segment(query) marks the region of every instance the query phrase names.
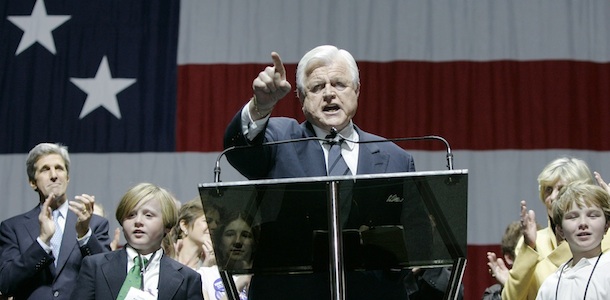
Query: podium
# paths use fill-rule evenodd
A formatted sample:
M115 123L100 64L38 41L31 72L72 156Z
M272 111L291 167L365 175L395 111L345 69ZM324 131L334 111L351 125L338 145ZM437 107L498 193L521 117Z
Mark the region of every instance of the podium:
M388 270L452 266L452 272L445 299L456 299L466 262L467 231L467 202L468 170L449 170L348 176L332 176L208 183L200 184L199 190L204 210L215 209L221 212L221 226L213 235L213 244L224 285L230 299L240 299L231 276L239 274L303 274L328 271L330 278L329 293L332 299L345 299L345 272L364 272L370 270ZM231 223L231 234L223 234L223 227L233 220L222 217L239 215L244 217L239 224L251 240L247 246L240 245L239 256L234 255L228 244L235 233L235 223Z

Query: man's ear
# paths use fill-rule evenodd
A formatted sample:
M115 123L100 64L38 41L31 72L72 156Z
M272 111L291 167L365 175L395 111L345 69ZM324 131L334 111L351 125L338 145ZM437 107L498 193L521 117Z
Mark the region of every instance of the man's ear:
M32 187L35 192L38 192L38 188L35 182L31 181L29 181L29 185Z

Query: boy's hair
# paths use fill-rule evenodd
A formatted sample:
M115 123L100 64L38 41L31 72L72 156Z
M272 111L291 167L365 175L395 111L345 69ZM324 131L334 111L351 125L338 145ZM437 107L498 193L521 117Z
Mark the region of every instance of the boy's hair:
M540 200L544 203L545 199L545 190L547 187L555 185L559 180L563 180L567 183L575 181L586 181L587 183L594 184L595 180L592 173L586 163L580 159L569 157L561 157L550 162L541 172L537 178L539 185Z
M150 183L141 183L129 189L122 198L116 210L116 218L120 225L123 226L123 221L134 208L142 202L146 202L153 199L160 200L162 218L165 229L170 229L177 223L177 211L173 195L166 190L160 187Z
M571 183L561 189L558 200L553 202L552 206L553 220L557 226L561 226L563 218L566 212L575 204L580 208L593 206L598 207L603 211L606 222L610 221L610 194L600 186L581 181L577 181L572 183Z
M521 226L519 221L515 221L508 225L502 238L501 244L502 254L510 256L512 260L516 257L515 250L517 244L519 239L522 235L521 230Z

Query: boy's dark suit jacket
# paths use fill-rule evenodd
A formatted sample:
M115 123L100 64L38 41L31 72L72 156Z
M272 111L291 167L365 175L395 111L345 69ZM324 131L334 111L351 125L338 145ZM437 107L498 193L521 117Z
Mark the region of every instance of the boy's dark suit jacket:
M127 252L124 247L123 249L111 252L91 256L84 259L78 279L76 283L77 285L72 295L71 299L98 299L102 300L107 299L116 299L123 283L126 277L127 269ZM203 299L201 278L199 273L184 265L164 255L161 259L160 264L160 268L158 290L158 299Z

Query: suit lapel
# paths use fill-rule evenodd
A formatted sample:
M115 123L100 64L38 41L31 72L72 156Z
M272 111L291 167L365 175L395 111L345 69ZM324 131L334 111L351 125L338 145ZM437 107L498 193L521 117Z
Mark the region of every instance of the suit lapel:
M379 146L375 143L368 143L366 144L360 144L359 156L358 161L358 174L374 174L383 173L386 171L389 160L389 156L381 152ZM355 126L355 130L357 131L361 142L372 140L370 135L368 133L364 132Z
M40 212L40 206L36 207L25 214L26 221L25 224L27 230L33 242L36 242L36 239L39 237L40 233L40 225L38 221L38 216Z
M305 142L301 143L293 143L300 161L300 165L304 170L304 176L327 176L326 165L322 148L319 142ZM305 137L316 137L315 132L311 124L307 121L301 124L302 130ZM300 134L292 134L291 139L304 138Z
M127 275L127 253L124 247L123 249L105 254L105 258L107 259L107 263L101 265L102 273L112 295L112 299L116 299Z
M180 267L179 266L177 270L171 263L170 258L164 255L161 259L160 264L159 280L158 291L158 299L174 299L176 293L179 287L181 286L184 279L181 273L178 271Z
M560 245L547 256L548 260L552 263L558 268L563 263L570 259L571 255L571 252L569 248L568 243L561 243ZM548 230L551 231L552 234L552 230Z
M300 162L299 164L304 171L304 174L308 174L308 176L326 176L326 166L322 149L318 142L307 142L304 147L295 147Z

